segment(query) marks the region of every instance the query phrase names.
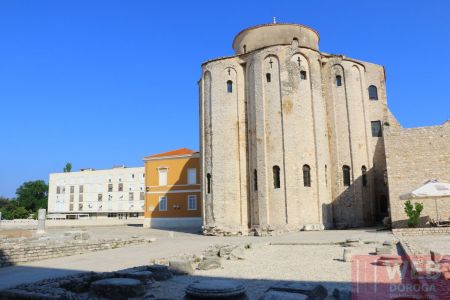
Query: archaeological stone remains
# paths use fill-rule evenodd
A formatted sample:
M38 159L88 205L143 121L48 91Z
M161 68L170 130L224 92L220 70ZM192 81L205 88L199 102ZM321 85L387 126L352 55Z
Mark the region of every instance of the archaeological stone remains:
M388 215L388 193L383 129L387 126L399 126L387 107L386 99L385 70L383 66L339 55L319 52L319 35L315 30L299 24L267 24L244 29L233 40L234 55L210 60L203 64L200 85L201 143L203 183L202 190L204 209L204 230L206 234L266 234L273 231L300 230L315 230L334 227L342 228L371 225Z

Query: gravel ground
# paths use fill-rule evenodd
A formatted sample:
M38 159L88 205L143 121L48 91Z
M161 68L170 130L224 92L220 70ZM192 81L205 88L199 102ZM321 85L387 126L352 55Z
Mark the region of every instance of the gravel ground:
M254 244L252 249L246 250L246 260L222 260L222 268L205 271L196 270L194 276L177 276L170 280L162 283L160 287L153 290L154 296L159 297L183 298L184 290L189 283L198 280L212 278L224 278L238 280L247 287L249 299L258 299L272 284L280 282L295 282L310 285L321 284L325 286L330 293L336 288L351 289L351 262L342 262L343 247L339 245L280 245ZM351 247L353 255L365 255L374 252L375 248L381 244L366 244L356 247Z
M426 236L409 236L405 238L409 243L410 245L414 247L415 252L427 255L430 253L430 249L436 251L444 255L450 255L450 235L430 235Z
M197 272L195 276L221 276L229 278L234 277L251 282L253 277L258 282L264 280L271 282L281 279L285 276L294 280L334 280L316 272L329 274L340 273L339 268L346 266L350 271L350 264L332 260L341 258L343 249L338 246L263 246L269 243L329 243L342 242L350 238L359 238L364 241L375 241L379 243L394 238L390 231L378 231L374 228L366 228L347 230L331 230L311 232L293 232L275 236L255 237L250 236L236 237L224 237L202 236L194 230L185 232L175 231L159 230L130 226L111 227L63 228L48 230L48 234L55 237L71 230L86 230L93 239L128 238L132 236L156 238L156 242L148 244L109 250L28 263L23 265L0 268L0 289L31 282L89 271L98 272L109 272L148 264L154 260L181 254L199 254L210 245L223 243L240 244L252 243L255 247L251 251L248 261L253 260L252 264L248 265L247 260L235 262L224 262L224 270L209 271L204 273ZM321 265L302 266L316 260ZM183 291L187 284L182 282L179 289ZM280 266L284 266L290 271L285 274ZM331 282L349 280L344 277ZM173 280L184 280L182 276ZM177 284L173 284L173 289L177 290ZM374 251L375 244L368 251ZM326 249L331 248L324 252L320 249ZM277 249L278 253L271 253ZM272 275L271 269L275 270Z

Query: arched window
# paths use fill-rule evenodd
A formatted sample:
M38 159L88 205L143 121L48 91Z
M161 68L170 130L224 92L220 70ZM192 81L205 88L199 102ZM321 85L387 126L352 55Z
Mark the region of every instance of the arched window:
M280 170L279 166L273 166L273 176L274 188L276 189L280 188L281 184L280 179Z
M372 100L378 100L378 98L377 87L373 85L372 85L368 87L369 99Z
M342 86L342 77L341 75L337 75L336 78L336 86Z
M243 45L243 48L244 54L247 52L246 45Z
M305 187L311 187L311 178L310 169L309 165L303 165L303 182Z
M255 168L254 173L253 179L254 181L254 190L257 191L258 189L257 175L257 171Z
M230 80L228 80L227 83L227 91L228 93L232 93L233 91L233 82Z
M350 171L350 167L346 165L344 165L342 169L343 171L343 182L344 186L350 186L351 182Z
M211 190L211 175L209 172L207 175L207 193L210 194Z
M361 169L362 175L362 184L365 188L367 185L367 170L366 166L363 165Z
M266 73L266 78L267 82L271 82L271 74L270 73Z
M306 80L307 79L307 75L306 71L300 71L300 79L302 80Z

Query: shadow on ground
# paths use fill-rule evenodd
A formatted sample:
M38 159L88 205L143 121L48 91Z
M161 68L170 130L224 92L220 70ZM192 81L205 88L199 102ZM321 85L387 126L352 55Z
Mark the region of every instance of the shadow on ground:
M305 281L241 278L214 277L202 275L178 275L166 280L159 278L160 274L149 266L145 266L114 272L99 273L46 268L38 268L25 266L21 267L26 271L27 277L23 284L15 287L7 285L8 277L1 276L0 299L97 299L98 291L94 291L95 281L122 278L138 280L140 285L133 288L118 289L114 297L102 295L108 299L126 299L131 296L135 299L150 299L150 294L159 299L219 299L217 293L215 296L199 298L191 297L185 298L187 286L195 286L197 289L190 289L198 293L201 288L209 292L218 293L222 290L228 293L232 290L245 292L245 297L226 297L221 299L269 299L273 300L282 299L326 299L352 299L357 300L378 299L448 299L440 293L449 292L448 287L437 286L430 291L419 282L411 279L407 272L399 272L397 277L390 280L386 276L389 272L378 271L378 275L373 273L374 268L366 269L372 263L366 260L360 261L356 259L352 267L352 282ZM37 279L34 275L46 273L49 279L42 280L32 284ZM145 272L150 270L154 273L146 272L158 280L150 280ZM116 288L108 288L106 292L111 293ZM317 270L317 272L332 272L332 270ZM130 293L127 297L123 293ZM115 284L120 286L120 282Z

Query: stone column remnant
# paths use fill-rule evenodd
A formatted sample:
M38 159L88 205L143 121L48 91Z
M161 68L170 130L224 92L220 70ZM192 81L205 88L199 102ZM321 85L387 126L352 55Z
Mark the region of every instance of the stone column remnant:
M46 209L39 209L38 212L38 224L37 233L45 233L45 227L46 213Z

